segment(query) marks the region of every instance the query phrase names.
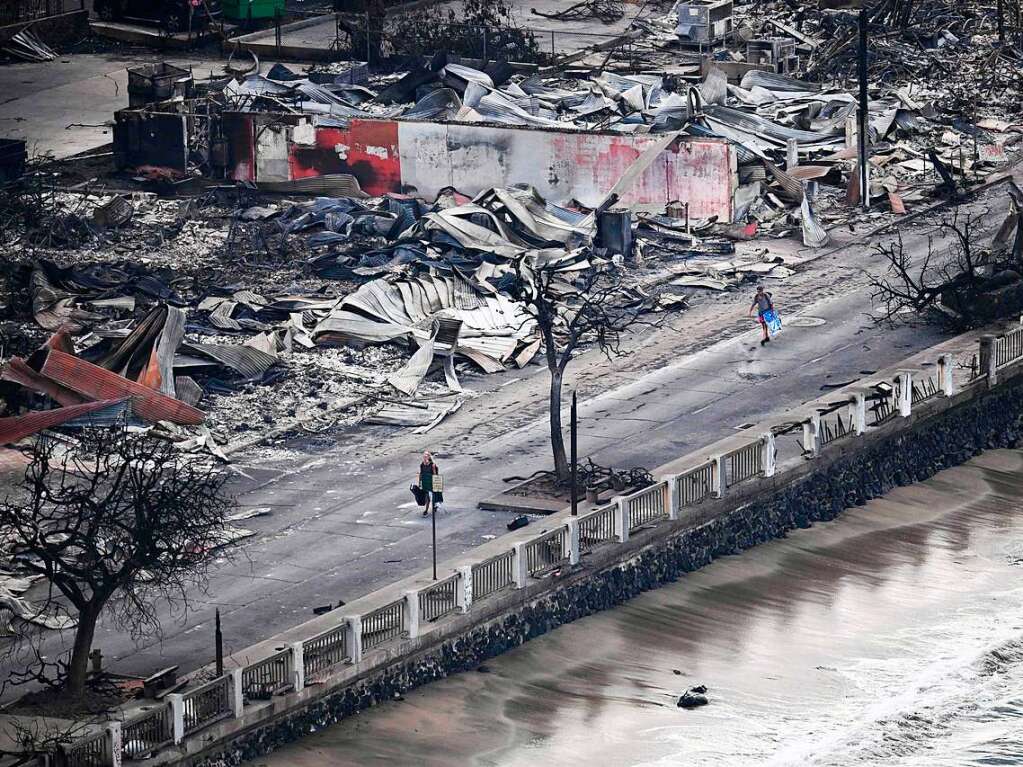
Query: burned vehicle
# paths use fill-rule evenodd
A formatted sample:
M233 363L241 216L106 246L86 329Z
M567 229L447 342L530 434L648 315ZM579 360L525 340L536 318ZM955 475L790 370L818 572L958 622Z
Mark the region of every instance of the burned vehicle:
M221 10L219 0L94 0L94 10L101 19L109 21L129 21L158 26L169 34L173 34L208 28L214 21L220 18Z

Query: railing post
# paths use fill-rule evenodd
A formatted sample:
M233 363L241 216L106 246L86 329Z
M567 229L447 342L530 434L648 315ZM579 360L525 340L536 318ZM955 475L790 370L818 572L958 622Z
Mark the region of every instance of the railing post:
M179 744L183 741L184 735L184 723L183 694L174 693L167 696L171 709L171 722L172 726L171 730L174 744Z
M527 584L528 573L526 551L524 542L514 544L514 556L512 562L512 572L514 587L518 589L524 588Z
M567 520L568 536L567 534L568 545L569 563L573 566L579 564L581 552L580 547L580 537L579 522L578 518L571 518Z
M615 521L615 531L616 537L619 543L624 543L628 541L630 523L627 505L620 496L614 499L614 509L613 514Z
M349 636L349 651L352 663L357 664L361 662L362 658L362 624L361 615L348 616Z
M405 593L404 606L406 620L406 624L409 638L414 639L420 635L420 617L418 591L409 591Z
M766 432L763 437L763 441L761 447L762 455L763 477L773 477L776 472L776 441L773 432Z
M459 574L458 581L458 588L456 588L456 605L462 613L468 612L471 607L473 599L473 583L472 566L462 566L457 569Z
M723 455L719 455L710 459L714 462L713 475L713 493L715 497L720 498L724 497L726 490L726 476L725 478L726 462Z
M860 436L866 432L866 393L861 390L856 390L850 395L849 404L849 417L854 429L855 435Z
M944 353L938 356L938 371L939 387L944 397L951 397L955 393L954 388L953 376L954 356L950 353Z
M243 715L244 703L243 678L243 670L240 666L229 671L230 678L229 685L231 700L231 706L234 718L239 718Z
M981 375L986 374L988 378L987 382L989 387L993 386L997 384L997 359L995 347L995 336L991 335L985 335L980 338L979 347L979 355L981 367Z
M903 371L895 376L895 381L899 382L898 393L898 409L900 417L905 418L911 416L912 406L912 373L909 371Z
M804 454L808 454L814 458L818 457L820 450L820 442L819 438L820 426L820 417L818 413L814 413L802 423L803 431L803 446Z
M290 645L292 669L292 684L295 692L299 692L304 689L305 684L304 671L304 650L302 642L295 642Z
M113 721L106 724L106 746L110 760L109 764L115 767L121 767L123 755L123 746L122 723L118 721Z
M678 520L680 517L681 498L679 497L677 475L671 475L666 479L667 487L667 507L669 520Z

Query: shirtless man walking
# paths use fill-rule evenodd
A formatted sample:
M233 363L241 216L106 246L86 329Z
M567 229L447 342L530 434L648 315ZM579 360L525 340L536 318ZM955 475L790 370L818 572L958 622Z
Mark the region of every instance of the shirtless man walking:
M756 309L763 333L763 337L760 343L762 346L771 341L765 315L774 309L771 294L765 291L764 285L758 285L757 291L749 310L748 316L752 316L753 310Z

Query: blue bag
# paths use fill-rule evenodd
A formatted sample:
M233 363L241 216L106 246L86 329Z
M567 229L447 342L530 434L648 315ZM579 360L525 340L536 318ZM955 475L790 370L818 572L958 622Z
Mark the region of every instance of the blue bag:
M774 336L781 332L782 328L782 324L780 316L773 308L763 314L763 319L768 329L770 335Z

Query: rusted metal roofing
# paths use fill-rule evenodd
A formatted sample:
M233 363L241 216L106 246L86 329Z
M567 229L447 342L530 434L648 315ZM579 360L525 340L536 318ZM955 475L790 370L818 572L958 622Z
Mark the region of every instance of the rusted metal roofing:
M153 422L163 420L181 424L201 424L205 418L203 412L182 402L76 357L54 350L49 353L41 371L43 375L76 392L95 399L108 400L127 398L133 399L133 412L141 418Z
M16 383L38 393L46 395L63 406L71 406L88 402L92 399L68 388L42 375L27 364L23 358L13 357L0 371L0 379Z
M45 429L54 427L93 413L106 410L121 404L118 400L106 400L80 404L46 411L40 411L32 412L19 416L0 418L0 445L11 444Z

